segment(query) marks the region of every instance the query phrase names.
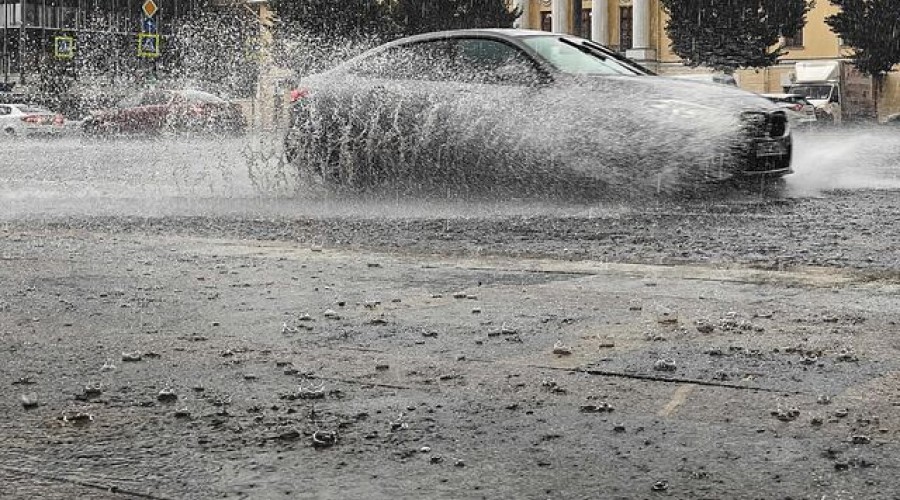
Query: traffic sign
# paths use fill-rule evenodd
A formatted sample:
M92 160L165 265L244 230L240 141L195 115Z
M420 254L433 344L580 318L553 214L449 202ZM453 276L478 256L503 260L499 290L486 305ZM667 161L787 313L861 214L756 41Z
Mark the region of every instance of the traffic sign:
M70 59L74 58L75 43L74 38L65 36L56 36L54 39L54 54L57 59Z
M160 57L160 38L159 34L141 33L138 36L138 57L155 58Z
M146 0L142 6L142 10L146 17L151 18L154 16L159 9L154 0Z
M158 26L157 21L151 18L144 18L142 22L142 32L147 33L158 33Z

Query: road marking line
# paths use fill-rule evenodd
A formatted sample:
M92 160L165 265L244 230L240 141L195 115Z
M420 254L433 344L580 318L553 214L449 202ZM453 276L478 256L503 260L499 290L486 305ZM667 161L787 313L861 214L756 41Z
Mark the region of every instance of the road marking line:
M661 417L667 417L672 415L676 412L678 408L686 402L687 398L694 388L695 386L691 384L683 384L674 391L672 399L669 402L657 415Z

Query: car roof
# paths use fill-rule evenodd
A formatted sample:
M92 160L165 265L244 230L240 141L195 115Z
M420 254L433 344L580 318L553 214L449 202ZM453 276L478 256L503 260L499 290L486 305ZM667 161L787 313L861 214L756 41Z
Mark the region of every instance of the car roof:
M397 43L403 43L411 41L426 40L457 37L494 35L503 38L517 38L533 36L565 36L567 35L536 30L515 29L511 28L484 28L480 29L469 29L440 31L420 34L411 36L396 40Z
M39 105L35 104L25 103L0 103L0 106L7 106L15 108L21 110L22 108L26 108L31 109L50 112L50 110L44 106Z
M507 28L484 28L482 29L473 29L451 30L432 32L414 35L392 41L383 45L379 48L385 48L415 42L465 37L477 37L506 39L511 41L522 38L537 36L572 36L568 35L536 30L531 30Z
M447 30L420 34L394 40L369 50L358 55L345 62L343 66L351 65L360 59L364 59L372 55L404 45L422 42L468 37L502 39L512 42L522 38L539 37L579 38L572 35L536 30L509 28L482 28L477 29ZM647 74L654 74L634 61L629 60L605 46L592 42L600 50L606 52L608 56L616 59L639 72Z
M759 95L769 98L777 98L781 99L792 98L803 98L804 96L800 94L790 93L765 93Z

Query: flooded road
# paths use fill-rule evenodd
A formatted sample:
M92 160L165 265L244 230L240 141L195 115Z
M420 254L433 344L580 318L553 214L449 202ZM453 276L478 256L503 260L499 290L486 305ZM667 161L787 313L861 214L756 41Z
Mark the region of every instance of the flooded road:
M800 134L795 173L783 191L728 190L693 200L652 198L635 203L565 202L549 199L463 200L339 195L303 184L279 163L273 138L216 140L8 142L0 173L0 365L0 440L0 483L7 498L454 498L893 498L900 465L900 345L895 341L900 314L900 234L892 229L900 209L900 137L868 131L858 135Z
M582 203L568 203L532 196L523 200L509 195L502 200L431 197L411 200L383 192L366 200L336 195L301 178L281 157L281 137L274 133L248 137L164 138L88 140L73 136L50 141L30 140L2 141L4 159L0 174L0 217L36 215L211 215L253 213L290 216L420 217L514 215L569 215L617 209L619 204L604 206L602 195ZM896 159L900 153L900 134L891 128L840 132L796 132L795 174L787 178L787 190L776 198L785 199L814 198L833 190L900 190L900 171ZM726 193L712 201L742 203L760 201L759 193ZM656 198L631 202L629 208L640 209L665 203ZM612 190L627 190L634 179L610 179Z

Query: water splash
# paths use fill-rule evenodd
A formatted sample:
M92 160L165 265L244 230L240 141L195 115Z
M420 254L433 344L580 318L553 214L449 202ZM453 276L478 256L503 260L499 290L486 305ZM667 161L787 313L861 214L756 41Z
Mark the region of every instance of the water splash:
M788 178L788 184L795 195L814 195L831 190L892 189L900 189L900 129L884 126L863 127L801 132L795 134L796 150L794 165L796 173Z

